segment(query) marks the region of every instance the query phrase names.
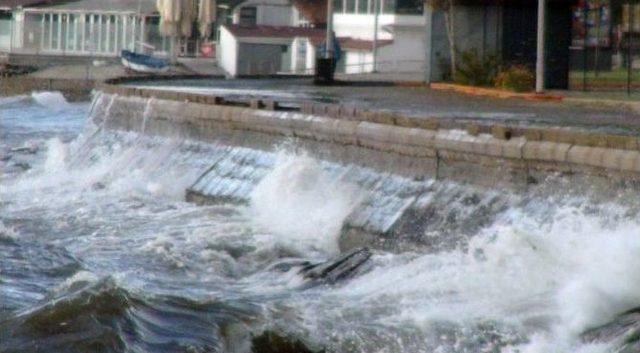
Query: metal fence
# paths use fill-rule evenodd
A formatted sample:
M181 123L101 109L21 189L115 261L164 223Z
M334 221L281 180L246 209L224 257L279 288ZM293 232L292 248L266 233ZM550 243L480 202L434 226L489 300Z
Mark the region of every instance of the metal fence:
M639 91L640 87L640 3L636 1L594 0L582 0L573 12L572 41L570 53L569 88L573 90L624 91L630 94Z

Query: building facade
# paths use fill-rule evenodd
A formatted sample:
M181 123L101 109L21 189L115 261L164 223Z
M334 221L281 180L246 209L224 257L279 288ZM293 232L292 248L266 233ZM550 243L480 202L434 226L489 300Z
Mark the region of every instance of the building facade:
M419 73L424 71L425 63L426 26L423 1L405 0L334 0L334 22L336 37L343 38L346 43L353 43L357 41L359 45L349 46L343 46L344 54L344 62L339 65L340 69L346 73L360 73L374 71L374 60L376 64L375 71L384 72L414 72ZM378 41L374 47L374 40Z
M141 51L167 51L168 41L159 33L159 18L154 0L119 0L113 1L91 0L81 0L61 3L27 5L3 11L4 22L0 24L5 29L0 36L0 51L15 54L65 56L117 57L122 49Z

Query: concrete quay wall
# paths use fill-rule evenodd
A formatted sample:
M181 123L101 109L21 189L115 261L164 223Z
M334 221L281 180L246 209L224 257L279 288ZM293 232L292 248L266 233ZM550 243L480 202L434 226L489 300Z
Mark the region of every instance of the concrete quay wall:
M313 151L343 162L361 163L387 171L392 170L415 177L430 176L437 178L448 178L486 185L493 185L505 182L518 186L538 181L550 173L580 174L637 179L640 174L640 139L636 136L613 135L570 128L533 128L492 123L488 124L441 119L417 118L386 112L363 111L350 106L302 103L299 108L285 107L276 101L229 101L224 97L111 85L105 85L100 88L104 93L118 95L113 110L126 110L119 117L121 128L132 129L133 110L139 113L145 109L141 104L151 97L151 121L172 125L166 131L181 127L188 135L209 139L222 139L228 142L268 148L280 142L294 139L301 145L307 145Z

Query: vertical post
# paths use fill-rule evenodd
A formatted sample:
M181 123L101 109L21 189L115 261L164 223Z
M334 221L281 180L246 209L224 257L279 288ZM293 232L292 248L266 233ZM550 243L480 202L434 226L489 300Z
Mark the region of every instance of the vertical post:
M140 43L140 51L143 52L144 52L145 47L144 44L146 43L145 32L145 26L146 18L145 16L141 16L141 24Z
M10 28L10 40L9 51L10 53L13 52L14 33L14 27L16 19L15 18L15 11L13 11L11 15Z
M123 23L122 28L123 26L122 36L121 41L122 39L122 49L128 49L127 34L127 30L128 30L127 26L128 20L128 16L126 15L122 15L122 21Z
M100 52L102 52L102 48L103 48L102 44L103 34L103 17L102 15L98 15L98 47L97 51Z
M325 41L326 45L325 52L325 59L333 59L333 0L327 0L327 16L326 33L326 37Z
M106 15L106 26L105 35L106 39L105 46L105 53L109 53L112 51L110 50L111 44L111 21L112 15Z
M53 13L49 13L49 37L48 35L49 43L48 48L50 51L54 49L53 46L53 23L54 15Z
M431 83L432 77L432 60L431 62L433 46L432 45L432 25L433 14L431 5L427 1L424 6L425 26L425 42L424 77L424 83Z
M536 70L536 93L542 93L544 90L544 74L545 66L544 68L545 54L545 0L538 0L537 30L537 47Z
M587 44L588 32L588 26L587 22L588 16L588 2L585 0L583 8L583 23L585 31L583 41L583 91L587 91L587 72L588 48Z
M58 13L58 23L57 42L57 48L59 51L63 49L62 40L62 21L63 23L62 13Z
M39 51L44 49L44 41L45 27L46 13L43 13L42 16L41 26L40 45L40 50L38 50L39 53Z
M120 20L121 16L118 14L115 15L113 15L114 19L115 30L114 33L114 53L115 53L117 57L119 52L118 49L119 45L121 45L120 41L121 39L119 36L121 26L120 24Z
M136 32L138 29L138 17L136 16L132 16L131 19L131 46L131 50L136 51Z
M373 5L374 18L373 39L372 49L373 63L373 67L372 71L373 73L377 72L377 62L378 52L377 47L378 37L379 15L379 0L372 0L374 4Z
M627 94L630 95L631 91L631 86L632 64L632 59L633 61L632 54L632 22L633 18L632 13L632 6L629 0L627 4L629 9L628 14L628 21L627 44Z
M71 13L67 13L66 16L66 29L65 27L66 32L65 34L66 42L64 47L65 51L68 51L69 49L70 40L72 36L71 35Z
M85 52L86 50L86 24L87 26L86 19L86 14L84 13L80 13L80 20L82 32L81 35L81 40L80 51Z
M79 14L75 12L74 17L73 26L74 30L73 41L73 51L75 52L79 51L78 44L78 34L79 28L78 24L79 20Z

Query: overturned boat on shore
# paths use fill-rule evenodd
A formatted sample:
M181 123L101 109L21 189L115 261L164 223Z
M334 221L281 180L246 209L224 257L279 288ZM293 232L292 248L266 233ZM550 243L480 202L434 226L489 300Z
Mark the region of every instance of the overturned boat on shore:
M126 50L121 50L121 62L127 69L141 73L152 73L154 74L166 72L169 68L169 61L166 59L154 57L150 55L142 54Z

